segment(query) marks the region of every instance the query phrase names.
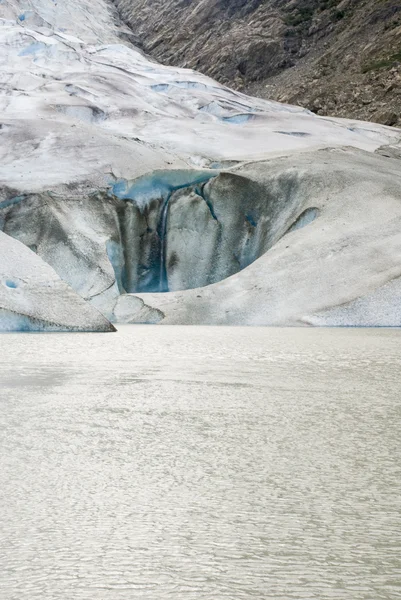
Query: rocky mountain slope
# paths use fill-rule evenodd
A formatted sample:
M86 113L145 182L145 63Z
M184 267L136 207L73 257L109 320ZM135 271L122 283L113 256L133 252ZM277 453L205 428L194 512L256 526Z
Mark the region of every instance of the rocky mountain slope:
M249 97L195 71L160 65L125 41L131 32L117 20L113 5L103 0L70 0L65 3L37 0L7 0L0 4L0 67L2 86L0 96L0 329L77 330L112 330L111 322L239 324L258 325L400 325L401 130L377 124L318 116L300 107Z
M392 125L401 125L401 1L395 0L263 0L114 0L120 14L133 32L133 41L163 63L194 68L236 89L262 97L301 105L319 114L356 118Z

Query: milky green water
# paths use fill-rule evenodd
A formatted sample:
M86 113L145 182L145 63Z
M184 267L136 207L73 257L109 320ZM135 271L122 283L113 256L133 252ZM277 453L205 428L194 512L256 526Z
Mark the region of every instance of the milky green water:
M252 600L394 600L401 597L401 332L396 330L143 327L126 326L116 334L2 335L0 341L0 600Z

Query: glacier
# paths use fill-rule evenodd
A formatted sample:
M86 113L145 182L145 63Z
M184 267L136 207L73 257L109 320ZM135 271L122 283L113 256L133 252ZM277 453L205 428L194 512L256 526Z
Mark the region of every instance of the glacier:
M401 325L398 297L401 211L401 130L375 124L317 116L302 108L244 96L195 71L159 65L126 41L130 33L117 17L112 3L105 0L72 0L62 3L49 0L3 0L0 4L0 68L2 87L0 94L0 229L3 241L0 255L5 267L2 271L0 329L84 329L111 330L111 323L294 325ZM19 287L13 299L14 253L6 249L15 241L29 270L49 268L48 274L35 280L35 292L29 296L30 311L24 313ZM49 298L52 294L61 311L54 316ZM46 283L48 279L60 278L53 288Z
M114 331L114 328L103 315L71 289L56 273L53 269L28 248L18 241L0 232L0 332L19 331L90 331L103 332Z

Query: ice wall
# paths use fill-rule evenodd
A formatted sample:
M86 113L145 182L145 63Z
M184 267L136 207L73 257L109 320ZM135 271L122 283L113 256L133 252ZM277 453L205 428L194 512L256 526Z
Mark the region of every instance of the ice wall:
M122 293L165 292L200 287L219 281L245 268L268 250L297 220L307 199L307 191L295 171L274 176L261 184L251 177L234 172L197 171L156 172L132 182L124 181L113 182L108 191L85 196L68 196L51 193L25 195L6 199L0 205L0 225L4 232L25 244L55 269L60 276L86 300L90 300L110 318L115 299Z

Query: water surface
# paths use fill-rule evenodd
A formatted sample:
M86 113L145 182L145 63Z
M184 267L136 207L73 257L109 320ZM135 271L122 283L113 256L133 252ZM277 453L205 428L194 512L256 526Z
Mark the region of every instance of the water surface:
M1 335L0 340L0 596L2 600L310 600L394 600L401 597L401 383L400 378L401 332L396 330L300 329L126 326L116 334Z

